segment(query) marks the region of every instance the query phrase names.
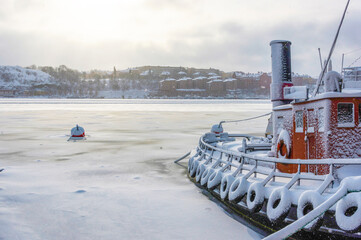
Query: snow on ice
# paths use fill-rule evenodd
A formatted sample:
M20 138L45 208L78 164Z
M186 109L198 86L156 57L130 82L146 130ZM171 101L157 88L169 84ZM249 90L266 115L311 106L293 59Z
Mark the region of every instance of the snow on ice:
M200 192L196 186L188 180L185 169L173 163L174 160L195 146L201 133L220 120L247 117L269 110L270 104L259 103L218 101L195 103L191 101L152 101L142 104L146 100L125 102L112 100L95 102L86 100L47 100L38 99L30 104L21 99L5 100L0 100L0 145L1 167L6 169L0 173L0 239L103 239L238 239L261 239L259 235L228 216L222 209ZM77 123L84 127L89 135L86 141L76 142L67 142L69 129ZM228 125L226 130L239 129L262 133L262 120L257 120L255 127L235 125Z

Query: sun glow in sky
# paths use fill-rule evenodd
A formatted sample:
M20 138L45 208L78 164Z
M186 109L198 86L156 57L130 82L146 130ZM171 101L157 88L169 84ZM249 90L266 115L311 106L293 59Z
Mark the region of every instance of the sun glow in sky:
M119 69L144 65L164 65L207 68L212 67L227 71L239 70L248 72L263 71L271 71L269 41L276 39L286 39L292 41L292 51L293 71L317 76L320 70L317 50L319 46L326 58L347 0L279 0L275 1L265 0L250 1L240 0L107 0L2 0L0 11L0 52L0 64L28 66L32 64L57 66L63 64L80 70L101 69L111 69L115 66ZM349 8L334 56L334 67L338 63L342 53L361 48L361 33L357 30L361 24L361 1L351 0ZM346 64L358 57L357 54L346 58Z

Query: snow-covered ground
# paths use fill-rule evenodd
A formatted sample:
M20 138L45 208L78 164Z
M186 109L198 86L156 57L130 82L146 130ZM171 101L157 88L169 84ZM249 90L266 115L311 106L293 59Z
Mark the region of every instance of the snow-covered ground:
M44 72L37 70L23 68L19 66L0 66L0 88L10 89L21 88L39 85L50 84L54 84L54 79L48 74Z
M99 91L97 97L110 98L123 98L127 99L132 98L147 98L149 94L148 90L146 89L140 90L132 89L130 90L109 90Z
M232 101L158 100L78 100L68 99L56 100L0 99L0 167L5 169L0 175L0 239L151 239L260 239L259 235L228 216L222 209L200 192L198 188L188 180L185 169L173 163L173 160L181 156L197 144L199 136L220 120L245 118L269 112L272 106L264 101ZM264 130L267 119L257 119L253 124L225 125L225 130L235 129L253 134L261 134ZM87 135L87 141L67 142L71 129L76 124L83 126Z

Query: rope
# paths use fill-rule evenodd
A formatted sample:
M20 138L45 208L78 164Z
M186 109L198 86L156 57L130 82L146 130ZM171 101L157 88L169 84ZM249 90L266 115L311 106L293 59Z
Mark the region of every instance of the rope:
M357 48L359 49L356 49L346 53L343 54L346 55L347 55L361 50L361 48Z
M247 121L263 117L267 116L272 114L272 112L269 112L269 113L261 115L254 117L244 119L238 120L236 120L222 121L219 123L219 127L221 127L223 123L227 123L238 122Z
M361 55L360 57L358 57L355 61L351 63L348 67L350 67L354 64L359 60L361 59Z
M174 161L174 163L177 163L185 158L190 155L191 152L186 153L185 155Z

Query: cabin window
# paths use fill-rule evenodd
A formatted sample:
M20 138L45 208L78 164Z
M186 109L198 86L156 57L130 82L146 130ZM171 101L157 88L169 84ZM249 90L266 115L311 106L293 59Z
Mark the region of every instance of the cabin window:
M318 111L318 131L320 132L324 132L325 124L325 113L324 108L319 108Z
M314 111L313 109L309 109L307 112L307 132L312 133L314 133L315 129L315 118Z
M296 111L295 116L295 125L296 127L295 131L298 132L303 132L303 111Z
M354 127L354 117L353 104L351 103L339 103L337 107L337 113L338 127Z

